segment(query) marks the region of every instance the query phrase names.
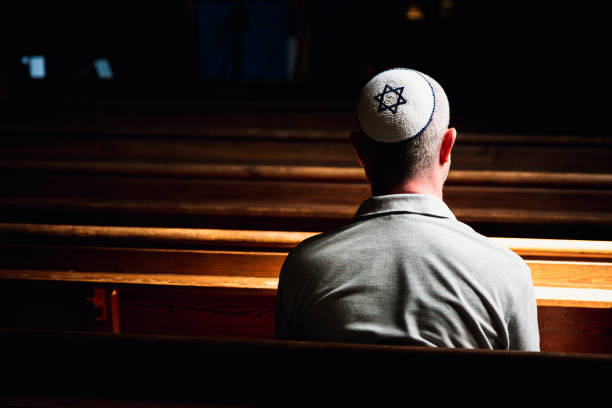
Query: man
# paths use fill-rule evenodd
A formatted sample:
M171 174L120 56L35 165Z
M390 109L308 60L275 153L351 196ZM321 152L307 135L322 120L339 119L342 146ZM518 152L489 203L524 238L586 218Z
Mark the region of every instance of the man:
M276 311L276 338L287 339L416 345L426 346L539 351L539 339L536 304L530 270L521 258L506 248L498 245L457 220L442 199L442 188L449 171L456 130L449 127L449 107L445 92L435 80L417 71L406 69L393 69L378 74L365 85L360 96L357 115L359 130L351 135L351 140L370 183L373 196L362 203L352 221L347 226L306 239L289 254L280 274Z

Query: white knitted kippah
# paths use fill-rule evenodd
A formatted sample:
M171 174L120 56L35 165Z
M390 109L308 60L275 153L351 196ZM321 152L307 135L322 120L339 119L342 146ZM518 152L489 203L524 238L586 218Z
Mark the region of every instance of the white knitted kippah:
M382 72L373 77L362 89L358 105L357 120L363 132L370 138L378 142L391 143L397 142L412 138L422 133L431 122L435 107L435 94L432 86L428 79L421 73L415 70L398 68Z

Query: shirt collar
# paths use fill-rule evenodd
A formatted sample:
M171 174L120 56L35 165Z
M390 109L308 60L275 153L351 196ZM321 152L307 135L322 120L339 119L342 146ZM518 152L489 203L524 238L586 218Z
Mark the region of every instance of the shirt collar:
M355 214L355 218L361 218L387 214L392 213L407 213L418 214L440 218L456 219L453 213L442 200L432 195L420 194L394 194L390 195L373 196L363 202Z

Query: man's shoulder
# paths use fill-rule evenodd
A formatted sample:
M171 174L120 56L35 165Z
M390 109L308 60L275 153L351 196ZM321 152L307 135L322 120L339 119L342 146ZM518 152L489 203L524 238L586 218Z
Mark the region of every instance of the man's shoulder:
M314 255L332 250L341 241L351 237L350 232L346 232L351 229L352 223L329 231L316 234L303 240L289 252L289 257L294 258L298 258L302 260L307 259L312 259Z
M454 254L453 258L456 262L460 263L478 277L481 284L487 282L490 287L503 287L509 289L513 293L518 292L522 293L526 285L531 285L532 280L530 268L521 257L502 242L479 233L469 226L456 220L456 228L459 232L459 236L464 236L464 240L455 237Z
M310 258L317 254L329 252L334 253L345 248L367 245L375 245L375 239L384 241L395 248L399 248L403 245L397 245L398 241L403 241L409 245L415 244L419 246L424 245L434 247L442 247L449 250L459 252L480 251L484 254L502 257L519 262L524 262L517 254L501 243L476 231L470 226L458 220L440 219L418 216L418 219L403 219L392 216L381 222L377 222L381 219L356 220L341 227L325 232L314 235L302 241L289 252L292 257Z
M468 225L454 219L440 219L416 215L409 217L401 215L392 215L385 218L380 217L367 220L358 220L342 227L307 238L290 251L286 264L292 269L313 270L326 269L331 265L353 263L373 254L390 258L397 256L405 259L408 254L411 258L445 259L449 262L483 268L486 264L495 265L499 272L510 269L528 271L527 265L521 257L498 241L481 234Z
M470 226L460 221L455 220L452 227L457 231L457 235L461 236L465 239L464 243L465 247L463 249L478 251L483 256L488 256L505 259L510 262L526 265L523 259L509 248L499 241L490 237L488 237L476 231ZM453 239L457 239L456 235Z

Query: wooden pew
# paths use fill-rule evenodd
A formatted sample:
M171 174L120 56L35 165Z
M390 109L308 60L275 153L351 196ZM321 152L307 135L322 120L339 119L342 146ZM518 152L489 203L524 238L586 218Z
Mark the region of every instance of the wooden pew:
M264 338L273 336L273 313L278 273L288 250L313 233L301 232L77 226L12 224L0 224L1 279L7 295L3 298L4 326L33 325L37 327L83 329L135 333ZM526 259L532 271L537 296L542 351L612 353L612 338L609 333L612 321L612 248L611 242L494 238ZM52 323L58 318L54 313L66 317L67 322ZM24 316L20 319L10 320L11 316Z
M370 191L361 168L353 166L309 166L257 164L203 164L130 162L0 159L0 186L4 194L0 198L1 220L5 222L20 222L183 227L302 230L309 228L324 231L345 223L352 217L360 203L369 196ZM612 239L612 173L555 173L520 171L452 170L444 191L444 198L458 218L486 235L603 240Z
M370 193L347 137L355 125L353 101L323 99L315 95L290 97L291 92L270 97L225 95L223 87L209 100L97 100L93 105L71 104L49 106L54 115L10 117L0 127L4 140L0 182L0 222L250 229L307 230L325 231L345 222ZM453 169L444 196L458 217L486 235L548 238L612 240L611 228L612 140L606 136L466 133L460 132L453 154Z
M161 407L307 405L334 404L386 404L406 401L408 391L411 398L433 398L438 403L468 403L472 406L489 406L492 399L503 395L504 401L515 403L528 399L536 403L567 402L570 397L584 404L599 403L607 397L607 374L612 367L612 355L514 352L329 343L139 335L0 329L0 344L9 352L3 360L3 371L9 373L0 389L0 404L8 406L35 407L98 406ZM517 387L516 392L508 392L508 386Z
M3 147L5 158L21 160L51 160L165 164L169 163L254 165L355 167L358 163L349 142L349 133L356 127L351 113L340 118L329 112L273 112L274 121L262 119L261 112L239 112L229 116L226 110L199 111L196 123L187 123L177 116L162 125L154 121L165 112L157 112L155 117L145 116L135 123L125 125L115 118L103 116L97 120L72 124L68 121L57 124L29 122L15 126L0 123L0 132L6 141ZM579 135L505 134L464 132L460 128L457 141L453 149L453 169L462 170L518 171L564 173L612 173L612 166L608 160L612 147L612 140L607 136Z
M229 93L225 84L213 90L208 83L202 99L159 98L137 99L97 95L61 100L48 95L40 110L32 111L32 102L19 107L0 124L3 146L0 209L1 222L12 222L250 229L325 230L345 222L368 192L347 137L355 127L354 98L350 93L322 97L310 89L263 86L256 91L239 88ZM445 196L460 218L488 236L513 236L551 238L611 240L610 187L612 139L603 135L494 134L465 132L459 122L459 136L453 154L453 170Z

